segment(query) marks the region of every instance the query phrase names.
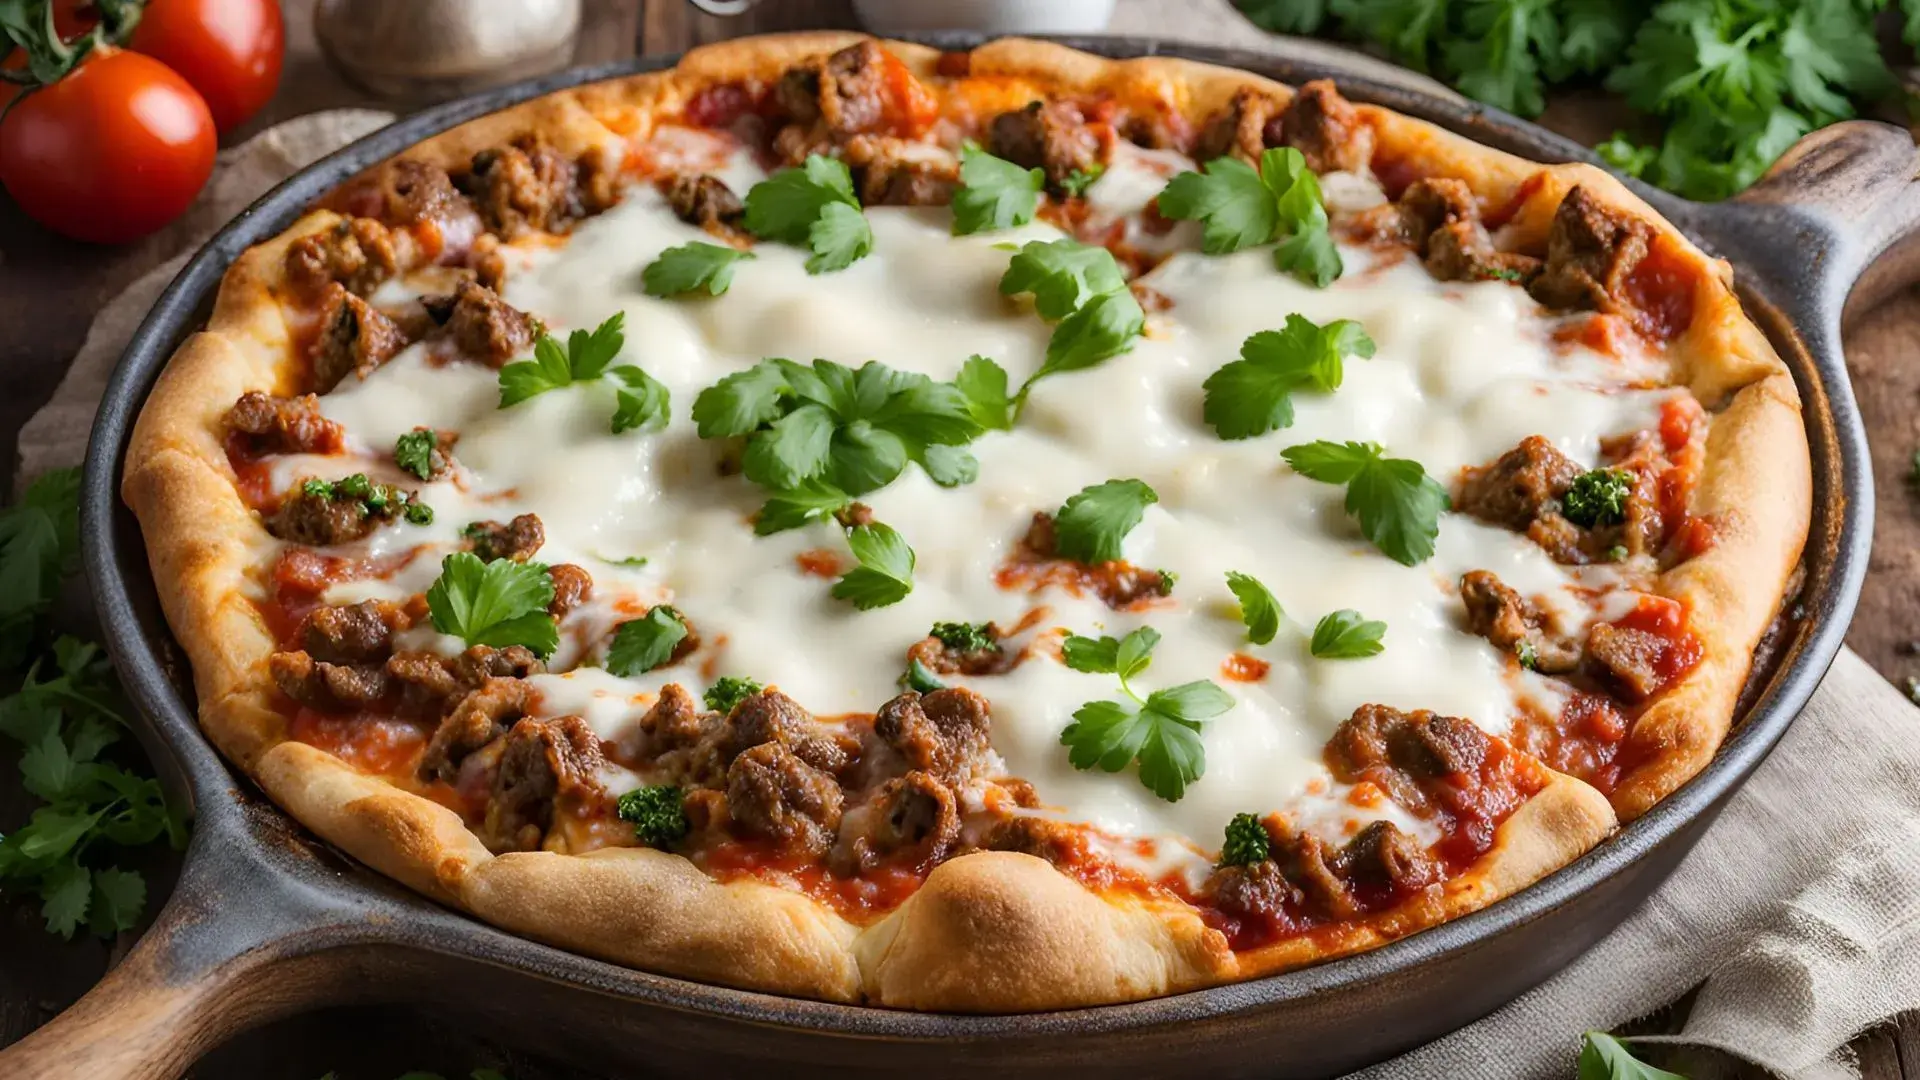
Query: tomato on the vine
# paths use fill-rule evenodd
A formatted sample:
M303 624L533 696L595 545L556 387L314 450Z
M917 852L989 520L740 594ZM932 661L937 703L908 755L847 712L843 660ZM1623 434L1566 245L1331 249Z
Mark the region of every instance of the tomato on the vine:
M214 121L199 93L168 66L149 56L98 45L70 73L15 100L0 127L0 183L29 216L66 236L98 243L121 243L149 234L181 215L210 177L217 143Z
M285 29L277 0L148 0L127 46L164 62L201 93L219 129L224 132L251 117L271 98L280 80Z

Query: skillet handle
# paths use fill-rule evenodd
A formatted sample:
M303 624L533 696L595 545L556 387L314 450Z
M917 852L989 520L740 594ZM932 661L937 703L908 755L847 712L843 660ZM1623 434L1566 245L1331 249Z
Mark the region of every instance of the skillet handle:
M1761 180L1733 200L1773 221L1752 224L1797 232L1785 216L1812 216L1831 240L1831 248L1822 254L1808 236L1801 238L1801 252L1805 271L1844 290L1851 286L1846 308L1864 311L1893 290L1920 280L1920 149L1907 129L1884 123L1856 120L1835 124L1803 137L1782 156Z
M272 961L237 956L206 970L178 974L169 941L180 929L180 919L164 913L121 964L70 1008L0 1053L0 1077L25 1080L173 1080L227 1036L253 1022L286 998L281 979L271 976Z

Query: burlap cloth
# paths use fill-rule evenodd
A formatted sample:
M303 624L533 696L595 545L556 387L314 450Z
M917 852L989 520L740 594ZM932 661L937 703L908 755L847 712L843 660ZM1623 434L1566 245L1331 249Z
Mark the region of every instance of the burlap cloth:
M1701 1077L1725 1065L1712 1051L1723 1051L1790 1077L1836 1078L1859 1075L1842 1050L1856 1034L1920 1003L1920 712L1850 651L1842 653L1809 707L1671 880L1612 935L1549 982L1477 1024L1360 1074L1370 1080L1502 1080L1569 1076L1581 1031L1610 1028L1653 1012L1700 985L1679 1041L1703 1050L1688 1067ZM23 473L80 461L96 402L127 338L196 243L282 177L391 119L382 113L353 110L316 114L283 124L222 155L214 182L191 218L173 229L181 254L140 279L103 309L54 398L22 431ZM1150 32L1177 25L1181 37L1246 44L1264 40L1215 0L1189 4L1123 0L1115 31ZM1177 6L1178 23L1164 17Z

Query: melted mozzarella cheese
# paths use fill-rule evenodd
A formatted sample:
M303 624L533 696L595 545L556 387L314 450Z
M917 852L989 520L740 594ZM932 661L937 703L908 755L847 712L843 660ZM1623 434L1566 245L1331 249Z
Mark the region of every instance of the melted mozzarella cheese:
M504 297L561 332L625 312L626 343L617 362L639 364L671 390L673 420L665 432L611 435L612 388L575 384L500 410L493 370L432 359L418 346L322 400L362 453L376 456L416 424L458 434L456 475L421 489L437 522L380 531L375 551L432 546L391 579L337 586L331 601L422 592L467 521L536 512L546 527L545 563L578 562L595 576L593 600L567 621L556 669L594 659L619 620L669 600L697 627L703 646L683 665L623 680L591 667L536 679L547 713L578 712L605 738L618 738L670 680L698 693L716 675L746 675L779 687L821 716L871 712L896 692L905 652L937 620L1017 622L1041 606L1040 627L1117 636L1149 624L1163 636L1139 692L1204 678L1225 687L1235 707L1205 725L1206 774L1176 803L1155 798L1132 774L1074 770L1059 736L1082 704L1118 695L1114 677L1079 673L1041 655L1000 676L961 679L992 701L994 750L1059 814L1121 836L1182 838L1181 850L1213 846L1233 813L1278 810L1333 837L1383 815L1420 830L1389 806L1359 808L1327 774L1321 750L1339 723L1365 703L1438 710L1505 732L1520 694L1550 695L1464 626L1454 584L1466 570L1487 569L1576 625L1589 617L1574 575L1521 536L1448 514L1432 560L1406 568L1374 551L1342 509L1343 490L1292 474L1279 450L1310 439L1374 440L1444 481L1540 432L1579 462L1595 462L1601 437L1652 425L1665 392L1626 389L1645 372L1550 338L1552 323L1523 291L1508 285L1437 283L1416 261L1345 247L1346 276L1319 290L1276 272L1265 249L1212 258L1196 253L1193 233L1145 282L1173 302L1131 351L1098 367L1041 382L1016 430L978 439L979 480L942 490L915 467L866 500L917 552L913 592L901 603L864 613L830 597L831 580L802 571L799 557L824 549L851 566L840 531L826 524L758 538L748 521L767 493L721 470L721 446L698 438L688 412L699 390L768 356L883 364L947 380L970 354L994 357L1017 384L1039 366L1050 330L1024 305L998 295L1010 244L1060 235L1048 226L954 238L946 210L869 208L874 252L840 273L807 275L802 250L760 243L723 296L662 300L643 295L640 271L665 248L705 237L674 217L652 187L635 187L615 209L580 225L566 244L515 251ZM1129 613L1056 589L1031 595L998 587L995 574L1037 510L1052 510L1084 486L1123 476L1144 479L1160 496L1124 544L1128 561L1180 574L1172 599ZM1378 346L1372 359L1350 358L1338 393L1297 393L1293 427L1258 439L1223 441L1201 420L1202 383L1255 332L1281 327L1288 313L1361 322ZM1315 660L1306 646L1314 621L1343 607L1387 623L1384 652L1364 660ZM1172 164L1134 150L1091 187L1100 213L1130 213L1155 193ZM1250 646L1223 578L1228 570L1253 574L1275 592L1289 618L1273 643ZM1257 683L1225 680L1221 665L1236 652L1271 665ZM316 471L316 458L283 462L282 483ZM737 154L727 172L741 191L755 169ZM412 631L419 647L458 649L430 631Z

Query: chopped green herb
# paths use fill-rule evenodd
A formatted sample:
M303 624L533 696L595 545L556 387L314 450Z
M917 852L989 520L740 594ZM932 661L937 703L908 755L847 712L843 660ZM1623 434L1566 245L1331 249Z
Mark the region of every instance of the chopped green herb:
M554 597L554 589L546 565L501 559L486 563L470 552L454 552L443 559L442 572L426 593L432 625L438 632L458 636L469 645L511 646L524 645L542 657L550 656L558 646L557 623L547 609Z
M728 714L742 701L763 692L763 684L750 678L731 676L722 676L705 691L704 701L709 709Z
M850 601L858 609L863 611L896 603L905 598L913 589L914 553L897 531L882 523L876 522L849 530L848 543L859 565L841 577L830 592L833 597Z
M1286 448L1282 455L1291 467L1308 479L1346 486L1345 509L1357 520L1368 539L1385 554L1404 565L1415 565L1432 556L1440 517L1451 505L1446 491L1415 461L1385 457L1385 450L1376 443L1319 441Z
M737 261L755 259L754 253L723 245L696 241L664 250L642 273L643 290L650 296L668 297L703 291L714 297L724 294L730 286Z
M1241 348L1241 359L1222 366L1204 381L1203 417L1223 439L1245 439L1290 426L1293 422L1292 393L1303 388L1329 393L1339 388L1344 378L1344 357L1372 358L1376 345L1356 321L1338 320L1322 326L1296 314L1288 314L1283 330L1257 332L1246 339Z
M955 192L952 203L954 236L1018 227L1032 221L1045 180L1045 172L1039 168L1025 169L970 144L962 148L960 155L960 188Z
M1271 838L1264 825L1258 817L1249 813L1237 813L1226 826L1222 852L1218 866L1247 866L1265 861L1271 857Z
M1624 469L1603 469L1589 470L1576 478L1562 501L1563 514L1571 522L1586 528L1622 523L1625 519L1627 501L1632 492L1633 474Z
M1630 553L1628 549L1625 545L1616 544L1612 546L1607 550L1606 555L1607 560L1613 562L1623 561L1629 557Z
M1521 639L1514 642L1513 650L1518 664L1523 668L1529 670L1537 670L1538 656L1536 647L1529 640Z
M935 622L929 633L951 651L960 652L999 651L999 641L992 635L989 623L950 622Z
M687 834L690 828L684 809L684 793L678 786L658 785L638 788L620 795L616 803L619 819L633 824L635 836L649 846L662 849L668 848Z
M1070 197L1084 197L1087 189L1104 174L1106 166L1097 164L1088 169L1076 169L1061 180L1059 185L1063 193Z
M1315 625L1310 644L1310 651L1313 656L1323 659L1355 659L1376 655L1384 650L1382 639L1387 629L1385 622L1364 619L1359 612L1349 609L1341 609L1325 616Z
M1123 539L1142 521L1146 507L1159 501L1157 495L1146 483L1136 479L1123 479L1090 486L1068 499L1054 517L1056 553L1062 557L1092 565L1121 559Z
M1070 637L1063 642L1063 655L1074 670L1116 674L1126 701L1091 701L1075 712L1073 723L1062 731L1059 742L1069 747L1069 760L1077 769L1116 772L1137 760L1141 782L1163 800L1179 801L1188 785L1203 776L1206 756L1199 734L1203 722L1230 710L1235 699L1213 683L1202 680L1152 692L1142 699L1128 681L1146 670L1160 635L1145 627L1134 630L1123 639Z
M422 480L430 480L434 471L434 458L438 448L436 432L428 428L418 427L397 437L394 452L395 461L399 468L412 474Z
M643 617L621 623L609 648L606 667L611 674L623 677L636 676L656 669L669 662L678 646L687 638L689 632L683 617L675 608L667 605L655 605Z
M1284 612L1279 602L1261 582L1247 574L1231 571L1226 574L1229 589L1239 602L1241 618L1247 629L1249 641L1263 645L1271 642L1276 635Z
M921 693L929 693L946 688L946 684L916 658L912 658L900 681L901 685L908 689Z

